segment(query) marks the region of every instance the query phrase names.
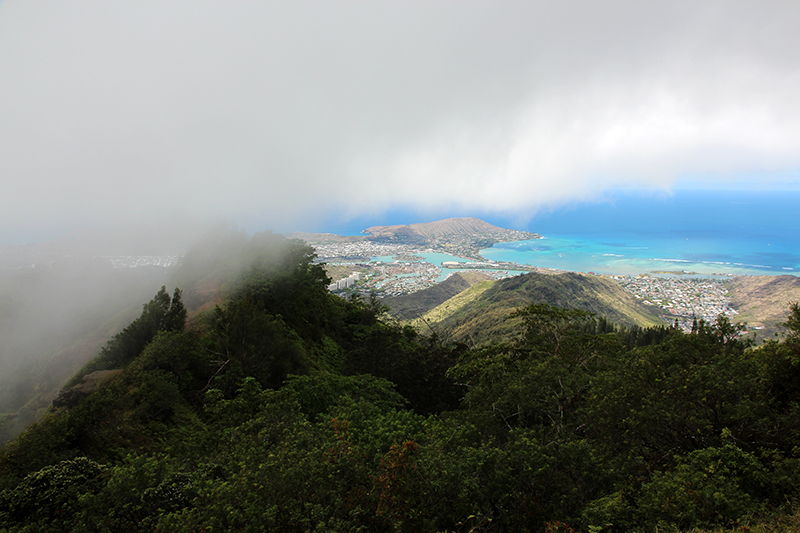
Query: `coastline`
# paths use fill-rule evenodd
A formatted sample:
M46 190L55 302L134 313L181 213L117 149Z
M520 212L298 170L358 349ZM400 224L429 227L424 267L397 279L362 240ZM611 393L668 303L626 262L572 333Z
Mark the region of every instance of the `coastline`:
M735 297L747 286L784 288L770 297L791 297L800 301L800 275L747 269L717 261L693 262L683 259L672 261L642 257L629 258L620 253L593 253L573 242L569 257L560 257L555 237L541 239L501 243L479 250L480 261L472 254L449 254L436 249L403 243L358 241L331 243L319 246L320 258L334 282L331 289L345 297L353 292L365 296L375 292L380 298L405 295L431 287L460 272L480 272L489 278L500 279L528 273L551 275L570 273L596 275L612 279L645 304L658 308L657 314L668 324L678 321L680 328L690 328L693 318L702 318L711 323L723 312L731 319L745 321L761 336L774 333L774 327L785 318L786 304L767 315L747 308L747 302L755 297ZM518 260L499 262L494 254L532 245L539 250L523 250L502 258ZM628 249L636 248L639 254L649 253L650 247L630 247L615 243ZM340 285L338 281L353 277L359 279L358 283ZM550 264L537 259L548 256L554 261Z
M479 253L487 261L501 261L556 270L609 275L633 275L692 276L729 278L735 276L774 276L787 275L800 276L800 264L767 264L757 253L766 253L752 250L756 247L749 243L725 243L733 250L724 250L719 243L695 242L685 251L680 250L683 242L675 240L655 239L649 242L631 240L617 236L606 238L589 238L571 235L546 236L541 239L496 244L489 248L481 249ZM775 253L770 262L774 263L783 256ZM737 255L737 250L747 250ZM762 259L759 263L752 259ZM762 248L773 245L769 243Z

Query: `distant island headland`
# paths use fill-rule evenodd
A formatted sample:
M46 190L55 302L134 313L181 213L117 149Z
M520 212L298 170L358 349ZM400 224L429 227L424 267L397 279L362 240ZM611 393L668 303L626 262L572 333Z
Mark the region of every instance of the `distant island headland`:
M311 233L297 232L286 235L291 238L299 238L313 245L326 245L340 243L356 243L395 246L406 246L425 249L448 254L463 258L485 261L479 250L491 247L494 243L541 239L542 235L532 232L501 228L474 217L449 218L432 222L403 225L373 226L362 230L363 236L342 236L329 233Z
M396 296L415 292L439 283L452 274L461 270L480 270L495 279L537 270L529 265L485 260L479 252L497 243L541 239L541 234L498 227L475 217L446 218L432 222L401 225L374 226L364 229L359 236L344 236L327 233L290 233L286 237L302 239L315 248L319 262L324 262L329 275L334 281L330 289L334 291L354 291L364 294L375 293L381 296Z

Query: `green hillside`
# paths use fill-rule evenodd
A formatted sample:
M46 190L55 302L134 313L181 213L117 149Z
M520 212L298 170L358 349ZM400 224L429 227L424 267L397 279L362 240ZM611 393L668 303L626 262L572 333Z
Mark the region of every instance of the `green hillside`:
M410 320L420 317L435 307L456 296L477 283L491 279L486 275L479 272L460 272L452 275L442 282L422 290L410 294L383 299L383 303L390 307L391 315L401 320Z
M445 300L415 319L411 320L411 325L422 330L428 330L432 328L432 325L444 320L472 301L476 299L497 282L494 280L483 280L472 285L452 297Z
M622 327L589 312L640 312L615 293L603 278L577 275L526 276L468 288L458 311L439 322L443 327L463 314L457 328L473 327L474 348L441 335L422 336L412 327L380 319L386 309L378 300L345 300L328 293L324 267L313 263L313 250L302 242L267 233L248 238L234 235L208 243L188 256L179 289L156 288L136 319L114 336L71 381L46 416L0 450L0 532L277 531L472 532L554 532L773 531L797 531L800 482L800 307L787 308L788 336L756 347L723 317L716 324L699 323L691 334L663 327Z
M593 313L619 325L647 327L665 325L651 307L643 305L613 281L603 277L573 273L552 274L530 273L498 281L479 293L473 292L470 297L450 300L439 306L437 312L425 317L427 322L443 337L456 341L475 343L513 338L516 327L515 321L507 319L514 310L532 303L545 303L554 306L581 309Z

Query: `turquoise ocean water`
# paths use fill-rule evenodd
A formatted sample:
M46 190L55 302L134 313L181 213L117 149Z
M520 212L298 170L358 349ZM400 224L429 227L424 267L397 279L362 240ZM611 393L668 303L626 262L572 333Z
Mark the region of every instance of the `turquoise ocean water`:
M481 252L487 259L509 261L552 268L586 272L632 274L659 271L686 271L700 274L751 275L800 275L800 192L718 191L680 191L674 194L658 196L618 192L602 203L560 209L534 218L527 229L543 234L544 239L498 244Z
M418 256L422 257L424 261L435 265L441 267L444 262L452 261L461 262L474 262L473 260L442 253L419 253ZM456 272L467 271L474 271L474 269L443 268L442 271L436 280L438 282L444 281L448 277ZM389 263L394 261L394 256L377 256L369 258L374 261L380 261ZM515 275L527 273L527 271L507 270L508 274Z
M607 193L602 201L568 206L524 217L525 224L519 224L519 212L513 217L489 213L444 212L422 216L408 211L396 210L375 218L338 221L332 218L324 231L354 236L369 225L406 224L457 216L475 216L498 226L541 233L545 239L498 244L481 252L485 258L581 272L632 274L660 271L688 271L701 274L756 275L800 274L800 191L762 191L746 190L728 191L680 190L670 194L654 194L650 192L618 190Z

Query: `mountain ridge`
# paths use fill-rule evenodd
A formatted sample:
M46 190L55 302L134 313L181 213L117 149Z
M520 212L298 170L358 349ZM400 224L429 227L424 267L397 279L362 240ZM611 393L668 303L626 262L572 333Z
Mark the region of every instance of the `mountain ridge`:
M385 298L381 301L391 308L392 315L401 320L411 320L425 314L442 303L451 299L478 283L492 279L488 275L478 272L458 272L445 280L431 287L407 295Z
M434 315L422 315L428 325L434 328L442 337L457 341L467 341L476 344L502 339L517 324L508 317L516 310L533 303L542 303L558 307L579 309L590 312L625 327L635 326L642 327L667 326L657 315L652 308L643 304L612 280L603 276L567 272L558 274L531 273L496 281L472 297L459 299L459 294L427 310L443 309L450 303L450 309L445 313L439 313L439 320L430 320Z

